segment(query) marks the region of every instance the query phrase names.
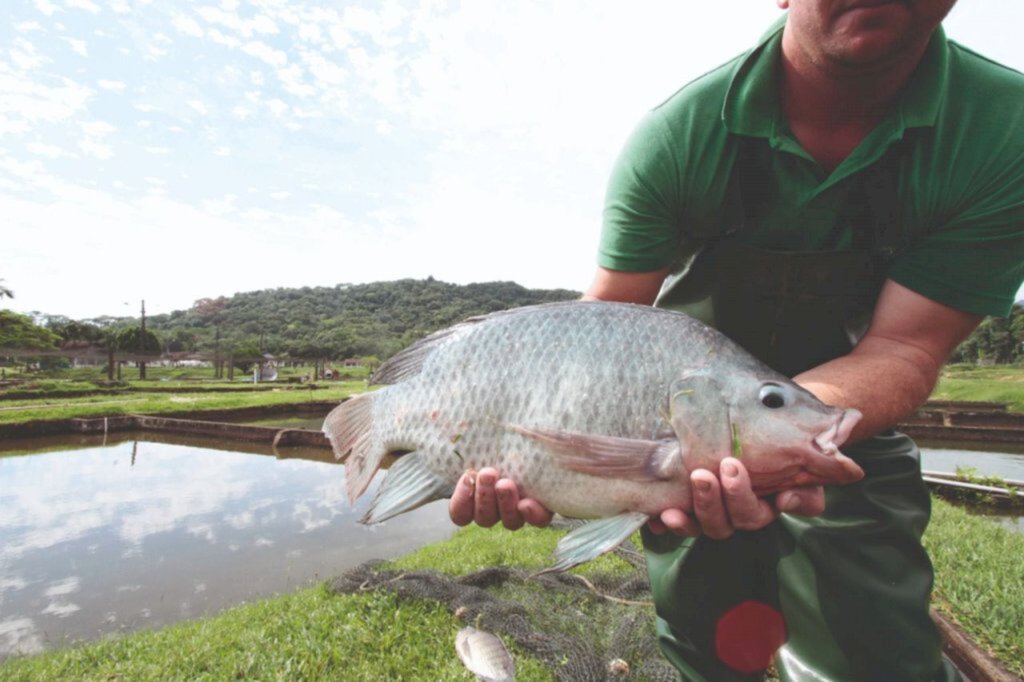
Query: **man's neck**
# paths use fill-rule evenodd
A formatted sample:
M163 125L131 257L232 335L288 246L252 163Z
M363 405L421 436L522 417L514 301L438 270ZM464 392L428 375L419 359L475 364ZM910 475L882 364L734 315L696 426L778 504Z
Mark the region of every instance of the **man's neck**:
M884 118L900 91L909 80L924 50L893 63L873 68L863 68L818 64L809 59L792 38L784 33L781 58L780 87L782 110L792 132L803 147L828 173L835 169Z

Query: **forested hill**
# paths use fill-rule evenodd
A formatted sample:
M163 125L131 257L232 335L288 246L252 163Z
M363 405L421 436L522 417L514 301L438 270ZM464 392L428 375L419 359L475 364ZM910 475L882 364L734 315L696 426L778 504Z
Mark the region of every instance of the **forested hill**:
M456 285L429 278L425 280L402 280L367 284L263 290L197 301L191 309L147 318L147 327L155 332L166 350L212 350L219 329L221 349L249 354L255 350L296 357L337 359L368 356L385 358L420 337L470 316L514 307L578 298L581 293L567 290L531 290L510 281Z

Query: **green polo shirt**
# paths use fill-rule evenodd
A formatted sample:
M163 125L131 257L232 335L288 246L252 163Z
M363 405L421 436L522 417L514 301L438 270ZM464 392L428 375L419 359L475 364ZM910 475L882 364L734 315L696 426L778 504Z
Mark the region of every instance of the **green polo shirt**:
M612 171L605 205L599 264L611 270L645 272L674 267L662 295L685 279L687 265L706 240L722 234L737 217L726 191L737 165L738 135L761 139L770 147L763 176L767 186L751 241L762 248L789 250L840 249L848 247L851 237L848 197L869 167L895 142L907 139L892 150L900 157L895 166L897 209L904 244L891 263L889 278L935 301L972 313L1006 316L1024 276L1024 75L988 60L950 40L938 29L917 69L884 121L832 172L827 174L795 140L781 112L776 83L784 18L750 51L690 83L648 114L631 136Z

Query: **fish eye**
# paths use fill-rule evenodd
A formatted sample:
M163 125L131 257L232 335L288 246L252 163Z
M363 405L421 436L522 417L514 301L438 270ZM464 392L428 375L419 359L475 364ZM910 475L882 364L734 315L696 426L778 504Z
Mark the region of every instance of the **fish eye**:
M761 389L759 395L760 402L766 407L773 409L783 408L786 404L785 394L782 386L775 384L765 384Z

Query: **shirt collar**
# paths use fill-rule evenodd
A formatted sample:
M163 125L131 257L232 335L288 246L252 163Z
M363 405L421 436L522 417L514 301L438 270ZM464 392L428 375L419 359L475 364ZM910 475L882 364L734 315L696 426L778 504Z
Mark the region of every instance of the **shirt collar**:
M753 48L739 59L732 75L723 106L722 117L726 128L732 133L767 138L776 146L782 142L778 138L786 127L782 119L779 105L777 72L783 31L787 15L783 15L774 23ZM893 121L901 136L904 129L914 127L927 127L935 124L946 89L948 64L948 42L941 25L935 32L920 62L900 96L893 115L897 119Z

